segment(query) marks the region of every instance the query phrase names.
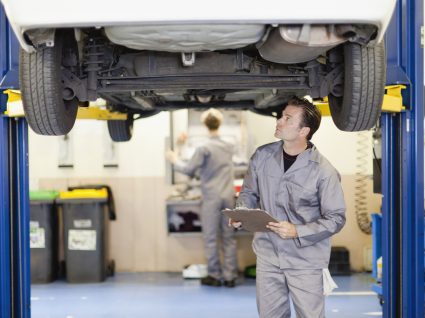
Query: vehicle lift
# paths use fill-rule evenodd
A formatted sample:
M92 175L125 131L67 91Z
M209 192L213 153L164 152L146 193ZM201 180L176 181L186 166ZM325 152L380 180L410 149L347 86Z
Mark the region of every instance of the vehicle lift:
M423 0L398 0L395 11L386 35L387 61L387 84L400 84L407 85L401 96L407 110L397 113L383 113L381 117L382 141L382 234L381 238L382 259L383 317L399 318L410 317L424 317L424 152L424 97Z
M383 318L411 318L424 317L424 123L423 6L423 0L398 0L396 9L386 36L387 58L387 85L401 84L406 86L406 90L388 88L384 101L383 109L392 112L383 112L380 121L382 132L382 238L383 274L382 278ZM0 115L0 318L29 318L31 314L30 283L28 142L28 127L24 118ZM18 89L18 67L19 45L6 19L3 7L0 4L0 114L6 113L7 95L3 94L5 89ZM394 105L405 105L405 110L394 111Z

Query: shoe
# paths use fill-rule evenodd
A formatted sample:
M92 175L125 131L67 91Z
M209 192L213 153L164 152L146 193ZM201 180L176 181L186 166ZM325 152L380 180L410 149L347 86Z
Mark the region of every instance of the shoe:
M235 287L236 283L234 278L233 280L225 280L224 282L224 286L230 288L231 288Z
M201 279L201 284L204 285L212 286L216 287L220 287L222 285L221 281L211 276L208 276Z

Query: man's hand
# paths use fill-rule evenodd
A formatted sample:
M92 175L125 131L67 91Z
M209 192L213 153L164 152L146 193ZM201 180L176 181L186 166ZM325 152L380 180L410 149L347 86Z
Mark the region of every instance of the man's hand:
M284 239L289 239L294 238L298 236L296 228L294 224L284 221L276 223L274 222L269 222L267 226L266 227L274 232Z
M172 150L168 150L165 154L166 159L170 162L174 164L175 163L176 163L178 159L178 155L173 151Z
M242 222L239 222L234 220L230 218L229 219L228 225L231 226L232 226L237 229L238 229L242 227Z
M178 137L176 141L176 144L180 146L184 145L186 142L188 138L188 137L187 133L183 132L178 136Z

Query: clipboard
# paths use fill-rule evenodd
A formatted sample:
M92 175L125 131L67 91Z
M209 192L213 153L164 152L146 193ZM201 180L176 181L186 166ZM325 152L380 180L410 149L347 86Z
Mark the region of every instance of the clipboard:
M235 221L242 223L242 228L248 231L253 232L270 232L272 231L265 226L270 222L274 222L278 223L278 221L267 213L266 211L258 209L235 209L231 210L222 210L221 212L227 216Z

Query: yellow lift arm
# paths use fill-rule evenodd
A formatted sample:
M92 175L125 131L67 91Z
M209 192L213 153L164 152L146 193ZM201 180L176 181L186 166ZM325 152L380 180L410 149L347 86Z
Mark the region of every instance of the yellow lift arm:
M77 119L115 120L126 120L128 115L124 113L112 112L106 109L101 108L97 106L91 106L89 107L79 107L77 117ZM407 87L403 85L390 85L385 88L386 92L384 96L382 107L382 112L402 112L405 108L402 103L402 96L401 91ZM21 100L20 91L16 90L6 90L4 93L8 95L7 109L5 115L12 117L23 117L24 113ZM330 116L330 111L327 97L319 101L314 101L314 103L320 110L323 116Z
M98 106L92 106L88 107L78 107L77 119L82 119L109 120L127 120L127 114L123 113L116 112L112 112L106 109L102 108ZM4 93L8 95L7 109L5 115L12 117L24 117L24 112L21 99L20 91L16 90L5 90Z
M382 107L382 112L392 112L396 113L401 112L406 109L405 108L402 103L402 96L401 91L407 87L403 85L390 85L385 87L386 92L384 96ZM330 116L330 111L327 96L322 100L312 102L318 107L322 114L322 116Z
M77 119L86 119L107 120L126 120L128 115L124 113L112 112L106 109L102 109L98 107L79 107L77 115Z

